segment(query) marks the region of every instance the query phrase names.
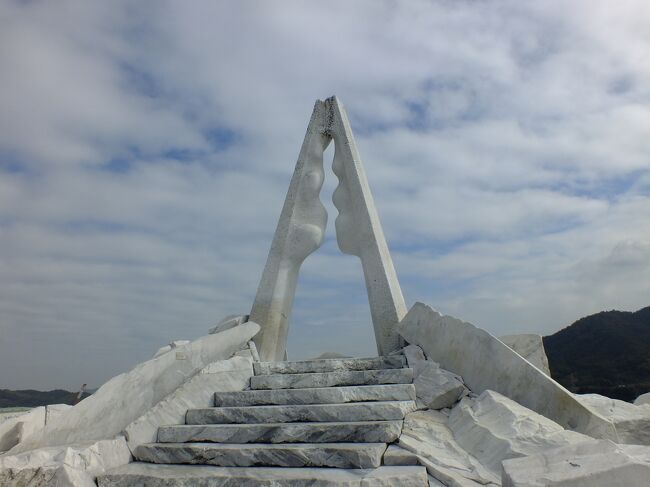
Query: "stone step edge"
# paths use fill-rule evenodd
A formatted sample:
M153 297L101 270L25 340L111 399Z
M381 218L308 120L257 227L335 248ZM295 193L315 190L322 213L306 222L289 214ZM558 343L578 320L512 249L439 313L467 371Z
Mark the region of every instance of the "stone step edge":
M278 487L297 486L296 482L310 482L305 484L314 487L336 487L340 482L347 487L361 487L367 485L375 485L368 482L372 479L383 480L394 480L391 485L400 485L399 481L408 479L412 482L407 485L418 485L417 481L422 481L422 486L427 485L427 477L426 468L421 466L383 466L373 469L349 469L325 467L220 467L205 465L169 465L140 462L132 462L99 475L97 479L98 487L125 487L133 485L146 485L150 487L170 487L175 479L179 480L178 486L187 485L187 481L209 479L213 487L232 486L234 480L246 481L246 487L269 486L270 481Z
M396 369L371 369L356 371L342 371L311 373L289 374L274 374L255 376L251 377L250 386L251 390L269 390L292 389L315 388L333 387L338 385L355 386L372 385L395 384L405 384L412 383L413 379L413 369L408 367ZM293 381L315 381L328 378L329 376L334 378L331 385L322 385L315 387L311 385L302 386L290 383ZM386 380L384 376L389 377L396 374L405 376L401 378L395 378L395 381L384 382L381 380ZM277 387L271 386L272 382L277 382L285 387ZM409 382L400 382L403 380Z
M255 376L294 373L309 373L330 372L346 370L377 370L401 368L408 366L405 355L400 355L353 358L342 358L320 359L297 361L265 362L255 362L253 365ZM317 370L319 369L331 369L329 370ZM290 370L295 370L295 372L290 372Z

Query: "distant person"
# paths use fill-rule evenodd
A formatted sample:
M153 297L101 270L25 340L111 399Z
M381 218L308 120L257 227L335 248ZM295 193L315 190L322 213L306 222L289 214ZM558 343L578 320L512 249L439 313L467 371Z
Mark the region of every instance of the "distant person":
M81 400L86 390L87 384L85 383L83 384L82 384L80 389L73 403L73 405L74 405L78 404Z

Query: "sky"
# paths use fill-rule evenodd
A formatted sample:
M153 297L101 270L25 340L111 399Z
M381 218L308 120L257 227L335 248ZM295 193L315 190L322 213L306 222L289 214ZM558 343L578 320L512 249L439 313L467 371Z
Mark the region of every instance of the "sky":
M408 307L419 300L498 335L518 333L550 334L591 313L612 309L632 311L650 305L650 3L645 0L435 1L154 1L4 1L0 3L0 389L78 389L82 382L94 387L143 361L173 339L197 339L225 315L249 313L315 99L337 95L346 107ZM326 154L326 179L321 197L330 214L325 243L302 267L289 336L289 358L310 358L327 351L362 357L376 353L360 260L340 253L335 242L331 147Z

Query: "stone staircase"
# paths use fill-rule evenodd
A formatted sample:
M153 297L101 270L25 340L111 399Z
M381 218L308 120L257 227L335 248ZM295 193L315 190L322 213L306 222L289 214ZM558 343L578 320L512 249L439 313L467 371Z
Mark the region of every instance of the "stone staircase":
M412 369L407 368L404 355L358 359L330 359L296 362L259 362L254 364L255 375L251 378L250 390L215 394L215 407L187 410L185 425L160 427L157 442L137 447L133 455L137 461L112 471L98 478L99 487L146 486L347 486L428 486L426 468L418 466L381 466L388 444L398 440L405 414L415 409L415 393Z

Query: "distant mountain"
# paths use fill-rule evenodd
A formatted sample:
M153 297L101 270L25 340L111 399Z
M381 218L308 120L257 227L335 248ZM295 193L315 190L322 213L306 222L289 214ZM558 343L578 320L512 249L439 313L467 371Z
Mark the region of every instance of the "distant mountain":
M566 328L552 335L543 338L544 345L549 363L552 377L571 391L577 393L595 393L622 400L632 401L639 395L650 391L650 306L635 312L607 311L582 318Z
M52 404L66 404L73 405L78 393L59 389L49 391L23 390L14 391L3 389L0 389L0 408L11 407L34 407ZM88 394L84 394L83 398L88 397Z

